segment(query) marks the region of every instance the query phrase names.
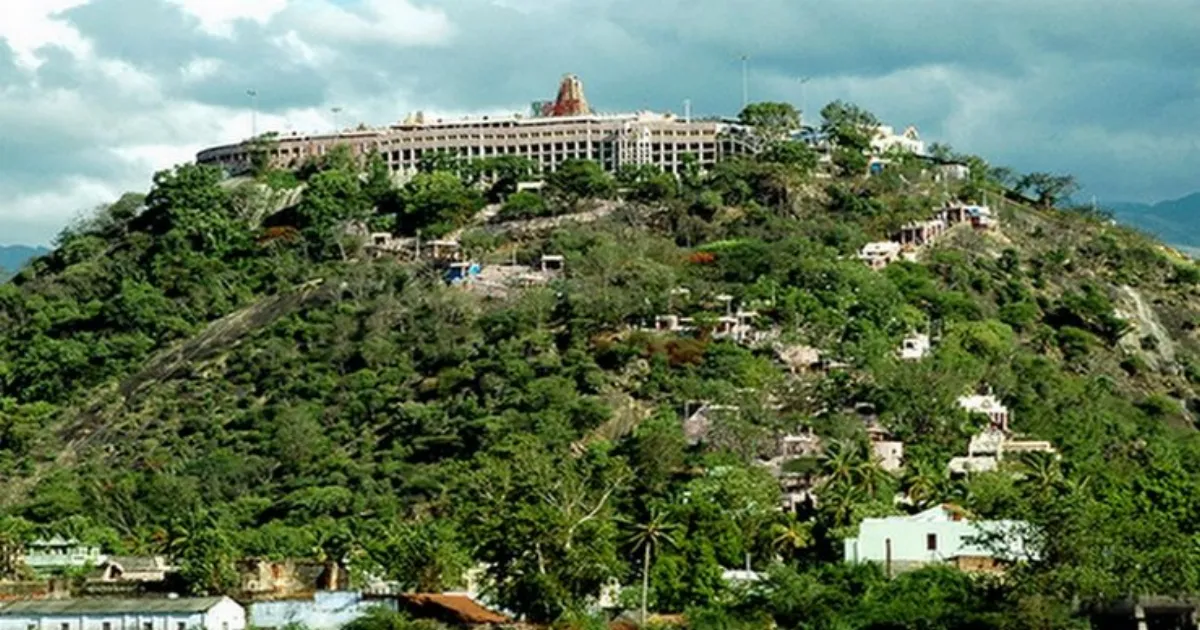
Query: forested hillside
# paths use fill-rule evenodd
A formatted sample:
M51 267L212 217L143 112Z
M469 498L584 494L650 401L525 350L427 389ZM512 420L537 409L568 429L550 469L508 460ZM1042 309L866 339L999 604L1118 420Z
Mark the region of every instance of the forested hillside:
M610 178L593 163L565 163L541 193L513 192L530 167L507 158L465 166L443 157L400 186L377 160L361 165L339 151L292 174L261 168L253 181L225 180L217 170L188 164L156 175L148 195L129 195L61 236L57 247L0 289L0 535L16 541L40 534L74 535L115 552L171 554L196 593L234 589L234 560L247 556L344 558L360 582L374 576L426 591L461 585L465 570L482 562L497 603L536 622L580 618L604 585L619 581L625 606L655 611L687 612L694 626L758 625L772 619L785 627L1057 628L1076 624L1087 607L1138 594L1175 594L1200 590L1200 441L1196 431L1200 270L1149 238L1084 211L1054 208L1052 189L1036 205L1006 191L986 161L970 156L970 179L938 182L925 162L903 154L868 178L860 109L835 103L823 112L837 146L826 165L807 147L768 132L789 122L786 107L751 107L746 115L764 131L765 151L676 178L634 168ZM915 511L949 501L980 517L1024 519L1034 527L1037 555L996 581L938 567L887 579L879 567L842 565L842 541L863 517ZM487 265L538 264L543 255L563 255L564 267L548 282L493 295L447 283L432 260L370 255L366 231L430 237L455 234L469 257ZM946 467L982 422L958 408L956 398L989 386L1012 410L1015 430L1053 443L1063 457L1029 457L997 471L951 480ZM913 260L871 271L857 251L954 199L984 201L998 214L998 229L955 228ZM779 484L759 462L772 455L778 436L811 428L831 444L818 463L817 507L782 512ZM871 457L855 407L866 402L906 448L903 472L886 474ZM688 444L681 423L700 401L737 406L740 413L720 416L705 443ZM713 333L726 309L750 310L762 343L740 343ZM781 348L811 346L837 362L828 369L791 369L779 359ZM899 341L916 330L934 333L933 354L917 363L897 359ZM506 221L593 211L601 199L611 202L589 222L546 222L537 229L505 229ZM751 590L727 584L721 571L747 566L770 577ZM695 332L654 331L655 317L666 314L694 317Z

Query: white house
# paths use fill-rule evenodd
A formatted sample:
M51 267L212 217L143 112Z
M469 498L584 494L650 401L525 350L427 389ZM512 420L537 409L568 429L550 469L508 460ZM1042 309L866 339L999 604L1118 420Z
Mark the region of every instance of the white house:
M901 244L890 241L868 242L860 251L859 258L872 269L881 269L891 263L898 259L901 251Z
M927 334L917 333L903 339L899 352L900 358L907 361L917 361L923 358L929 354L931 350L931 340Z
M871 149L878 154L882 154L894 149L918 155L925 155L926 151L925 143L921 140L917 129L912 126L907 127L902 133L897 134L892 126L880 125L875 130L874 136L871 141Z
M972 571L995 571L1005 564L1029 558L1031 553L1026 544L1027 525L1020 521L968 521L960 510L952 506L940 505L914 515L864 519L860 526L858 536L844 540L844 558L846 562L877 562L885 565L890 572L914 569L928 564L947 563Z
M246 630L246 616L244 608L229 597L206 597L200 598L91 599L37 600L11 602L0 607L0 630Z
M336 630L366 614L373 608L380 607L397 610L394 598L364 597L363 593L351 591L316 591L311 598L256 601L249 605L249 621L255 629L276 629L298 624L310 630Z
M991 426L1007 433L1009 425L1009 409L990 393L985 395L976 395L962 396L957 401L960 407L970 413L985 415L989 418Z

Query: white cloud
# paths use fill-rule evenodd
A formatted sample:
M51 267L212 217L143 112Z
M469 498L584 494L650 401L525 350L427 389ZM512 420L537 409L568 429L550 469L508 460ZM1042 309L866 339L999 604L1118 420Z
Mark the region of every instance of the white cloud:
M216 76L221 70L224 64L222 60L211 58L196 58L191 61L181 69L181 77L185 83L192 83L205 80Z
M55 16L62 11L86 4L91 0L1 0L0 5L0 39L4 39L17 55L18 63L27 68L35 68L41 64L35 53L38 48L52 43L67 49L80 58L88 54L89 46L77 30Z
M240 20L248 20L263 24L287 7L289 0L165 0L177 6L200 21L202 29L207 33L222 37L230 37L233 32L233 24Z
M418 7L405 0L361 0L356 10L350 10L328 0L294 0L289 10L305 35L323 42L346 42L393 45L417 45L442 43L453 33L450 22L443 11Z

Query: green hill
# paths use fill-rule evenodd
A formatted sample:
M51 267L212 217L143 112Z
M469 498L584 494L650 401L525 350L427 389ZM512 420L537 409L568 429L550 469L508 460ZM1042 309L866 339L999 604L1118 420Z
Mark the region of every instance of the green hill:
M130 196L63 236L59 247L0 288L0 536L19 541L42 532L76 536L121 553L169 553L195 592L235 592L234 560L245 556L344 559L359 584L372 575L425 591L460 586L466 568L485 562L488 592L496 602L533 620L573 619L611 579L630 586L621 601L636 609L645 590L650 610L688 613L692 623L761 625L766 617L786 627L1067 627L1081 610L1131 594L1197 592L1200 577L1200 440L1195 429L1200 269L1149 238L1086 213L1030 206L989 178L985 162L973 158L973 180L939 183L922 162L900 156L881 175L865 178L854 130L835 119L829 124L842 146L821 174L806 147L778 141L758 159L729 159L707 174L687 167L680 181L632 168L613 181L594 164L570 162L550 177L544 199L498 216L565 215L521 230L475 218L485 204L510 194L525 165L486 163L500 178L484 191L479 170L445 162L396 188L379 162L361 166L340 152L295 174L263 173L262 182L223 183L216 170L189 165L158 174L147 197ZM943 502L955 502L979 517L1026 520L1037 551L997 582L929 568L889 581L878 567L841 565L842 543L863 517L916 511ZM954 401L987 386L1011 408L1015 431L1052 442L1062 457L1011 457L999 471L952 480L945 468L982 425ZM1000 222L994 231L958 225L913 260L872 272L855 257L859 249L952 200L986 198ZM759 462L775 453L777 437L810 427L830 445L815 467L817 504L782 513L779 484ZM364 235L386 229L425 239L458 231L465 256L483 263L484 278L449 286L437 261L407 256L407 243L379 253ZM866 402L905 449L905 470L887 474L870 458L864 424L853 410ZM738 408L713 419L706 441L690 445L681 423L703 401ZM905 335L933 330L935 350L920 362L901 362L895 352ZM787 366L778 355L809 345L845 367ZM770 577L750 592L724 583L721 570L748 565ZM717 333L725 310L745 312L754 332L740 342ZM653 331L656 316L693 317L693 331ZM563 272L535 274L543 255L563 255ZM624 198L601 213L589 210L620 187Z

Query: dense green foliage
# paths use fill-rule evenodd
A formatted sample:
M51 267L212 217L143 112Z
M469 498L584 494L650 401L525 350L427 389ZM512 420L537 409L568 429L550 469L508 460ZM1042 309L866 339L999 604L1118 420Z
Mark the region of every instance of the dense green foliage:
M1196 406L1196 270L1142 236L1083 213L1004 202L998 177L977 157L972 179L951 189L909 159L877 178L861 176L861 126L875 119L851 105L833 104L825 112L842 177L815 180L816 157L809 148L775 137L757 158L730 159L706 174L690 166L678 179L637 168L609 176L592 162L569 162L548 178L546 196L514 191L529 165L497 161L483 171L439 158L403 185L337 151L295 174L305 184L297 202L261 213L284 176L264 171L259 181L234 185L206 167L184 166L158 174L148 196L127 198L61 235L56 249L0 288L0 543L44 532L78 536L118 552L170 552L197 593L235 589L234 559L246 556L345 559L358 579L369 572L421 591L461 586L467 569L482 562L495 601L535 621L573 618L615 579L627 607L688 613L694 626L760 625L766 618L796 628L1050 628L1070 625L1077 604L1200 590L1200 444L1190 418ZM983 517L1025 519L1035 533L1041 558L1019 566L1001 583L935 567L888 580L874 567L840 565L841 542L863 517L919 509L950 500ZM568 213L587 201L618 196L629 202L624 210L588 226L566 224L540 236L464 235L463 241L531 263L548 252L566 256L566 274L552 283L493 300L441 283L425 264L362 257L359 223L435 235L466 227L488 198L505 199L500 219ZM1017 430L1054 442L1064 458L1031 458L1010 471L951 480L944 471L978 426L953 401L986 383L1012 407ZM1001 234L955 230L919 260L872 272L853 257L860 246L932 211L943 195L986 193L1004 221ZM778 329L781 344L812 344L849 365L826 373L790 374L769 346L751 347L711 336L721 293L758 312L758 327ZM776 436L810 426L832 443L823 458L794 465L821 478L818 507L783 514L778 484L756 460L773 450ZM891 476L868 457L862 423L848 409L870 402L889 431L907 444L905 473ZM739 405L740 413L720 418L707 445L688 446L680 416L699 400ZM893 352L903 336L921 328L940 331L934 354L920 363L901 363ZM702 330L690 337L643 330L660 313L693 315ZM770 576L752 589L729 584L721 572L747 565ZM305 284L321 288L301 302L269 302ZM787 125L789 110L762 106L747 113ZM413 627L403 618L376 616L358 627ZM263 321L226 316L266 304L273 309Z

